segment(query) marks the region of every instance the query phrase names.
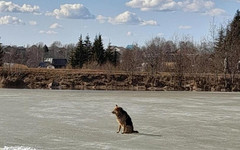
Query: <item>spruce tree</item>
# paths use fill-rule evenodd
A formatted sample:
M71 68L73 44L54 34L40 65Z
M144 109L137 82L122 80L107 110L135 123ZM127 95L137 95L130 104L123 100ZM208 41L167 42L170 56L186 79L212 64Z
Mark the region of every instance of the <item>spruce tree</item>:
M84 45L83 43L84 47L85 51L86 51L87 57L86 63L88 64L92 61L93 57L92 44L90 40L90 39L89 35L87 35L84 41Z
M215 44L215 58L219 60L216 62L223 64L224 59L226 59L227 58L229 66L230 72L231 74L235 74L235 73L237 70L237 65L240 59L240 16L240 12L238 9L232 21L228 24L226 28L223 28L223 27L220 29L218 37ZM220 67L223 68L223 67L224 66Z
M48 45L44 45L43 49L45 53L48 53L49 51L48 47L46 46Z
M77 66L77 62L75 56L76 49L75 49L71 51L69 61L72 67L75 68Z
M221 29L220 27L218 34L220 34L217 36L220 36L216 39L215 46L214 48L216 53L224 53L224 49L225 35L225 30L221 25Z
M224 60L226 56L225 55L226 52L225 43L226 34L225 36L226 29L225 28L221 26L221 28L219 30L218 34L218 38L216 40L214 48L215 52L214 56L215 68L216 72L221 71L219 72L223 72L224 67L223 64L223 60Z
M113 67L117 67L118 63L119 65L120 59L120 54L115 48L112 55L112 59L111 63L115 66Z
M109 45L107 49L106 48L105 57L106 61L110 62L115 68L119 63L120 54L115 48L113 49L109 43Z
M44 58L48 58L49 56L49 50L47 46L48 45L44 45L43 49L44 53Z
M113 58L112 59L113 55L113 51L111 47L110 42L108 46L108 47L105 52L105 59L106 61L111 63L111 62Z
M237 63L239 62L240 56L240 22L240 12L238 9L237 11L234 18L230 24L228 26L226 35L225 44L226 42L227 56L225 57L229 57L229 62L230 70L232 73L233 75L237 70Z
M93 46L94 57L95 61L99 64L97 65L101 65L105 63L105 51L103 46L102 39L101 35L98 35L97 37L96 35Z
M2 48L1 43L0 44L0 66L4 65L3 64L3 60L4 52Z
M73 64L76 64L76 67L82 68L84 64L87 60L87 56L88 58L86 50L85 51L82 39L82 36L80 36L79 41L76 48L75 53L74 59L75 63Z

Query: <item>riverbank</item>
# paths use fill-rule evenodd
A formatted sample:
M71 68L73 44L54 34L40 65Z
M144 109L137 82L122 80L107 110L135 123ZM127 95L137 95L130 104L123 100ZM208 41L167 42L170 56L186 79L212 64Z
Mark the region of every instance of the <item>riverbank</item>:
M85 70L63 69L37 69L39 68L31 69L6 69L0 68L0 88L16 88L39 89L58 89L81 90L127 90L150 91L240 91L240 79L239 75L235 75L235 78L233 79L229 76L225 79L223 75L209 74L189 74L179 75L172 73L161 73L152 75L145 73L136 73L118 72L114 72L98 70Z

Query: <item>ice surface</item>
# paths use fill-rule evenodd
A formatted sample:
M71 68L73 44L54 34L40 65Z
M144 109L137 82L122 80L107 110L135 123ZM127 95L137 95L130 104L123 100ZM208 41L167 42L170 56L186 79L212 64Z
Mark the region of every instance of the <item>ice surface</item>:
M219 150L229 149L236 150L240 149L240 93L214 93L192 92L152 92L108 91L70 91L36 90L0 89L0 147L5 150L75 150L84 149L139 150L161 149L194 150L200 150L204 149ZM134 125L134 128L140 132L139 134L116 134L117 126L116 118L111 112L115 106L117 104L125 109L131 117ZM15 147L17 149L10 149Z

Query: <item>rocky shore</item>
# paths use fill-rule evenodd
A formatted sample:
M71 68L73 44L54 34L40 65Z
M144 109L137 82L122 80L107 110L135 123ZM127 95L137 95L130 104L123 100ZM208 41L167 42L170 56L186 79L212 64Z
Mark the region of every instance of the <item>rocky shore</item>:
M81 90L123 90L156 91L240 91L240 79L239 75L235 75L233 80L230 75L225 78L223 75L209 74L191 74L177 75L173 73L161 73L152 75L145 73L136 73L116 72L102 71L82 70L60 69L62 70L48 69L6 69L0 68L0 88L15 88L38 89L58 89Z

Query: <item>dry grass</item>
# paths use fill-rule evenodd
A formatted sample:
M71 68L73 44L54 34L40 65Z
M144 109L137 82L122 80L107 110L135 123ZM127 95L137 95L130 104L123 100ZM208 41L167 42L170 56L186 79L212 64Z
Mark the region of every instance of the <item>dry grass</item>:
M24 65L15 65L14 67L8 68L4 67L0 67L0 71L17 72L25 72L38 73L42 73L59 74L57 75L63 74L61 75L68 74L107 74L118 75L124 74L143 75L152 75L146 72L129 72L123 71L109 70L91 69L56 69L38 68L29 68ZM185 72L184 77L224 77L224 74L203 73L186 73ZM159 72L156 74L152 76L175 76L178 75L172 72ZM236 73L238 74L235 74L235 78L240 78L240 73ZM232 77L228 74L227 74L226 78L230 78Z

